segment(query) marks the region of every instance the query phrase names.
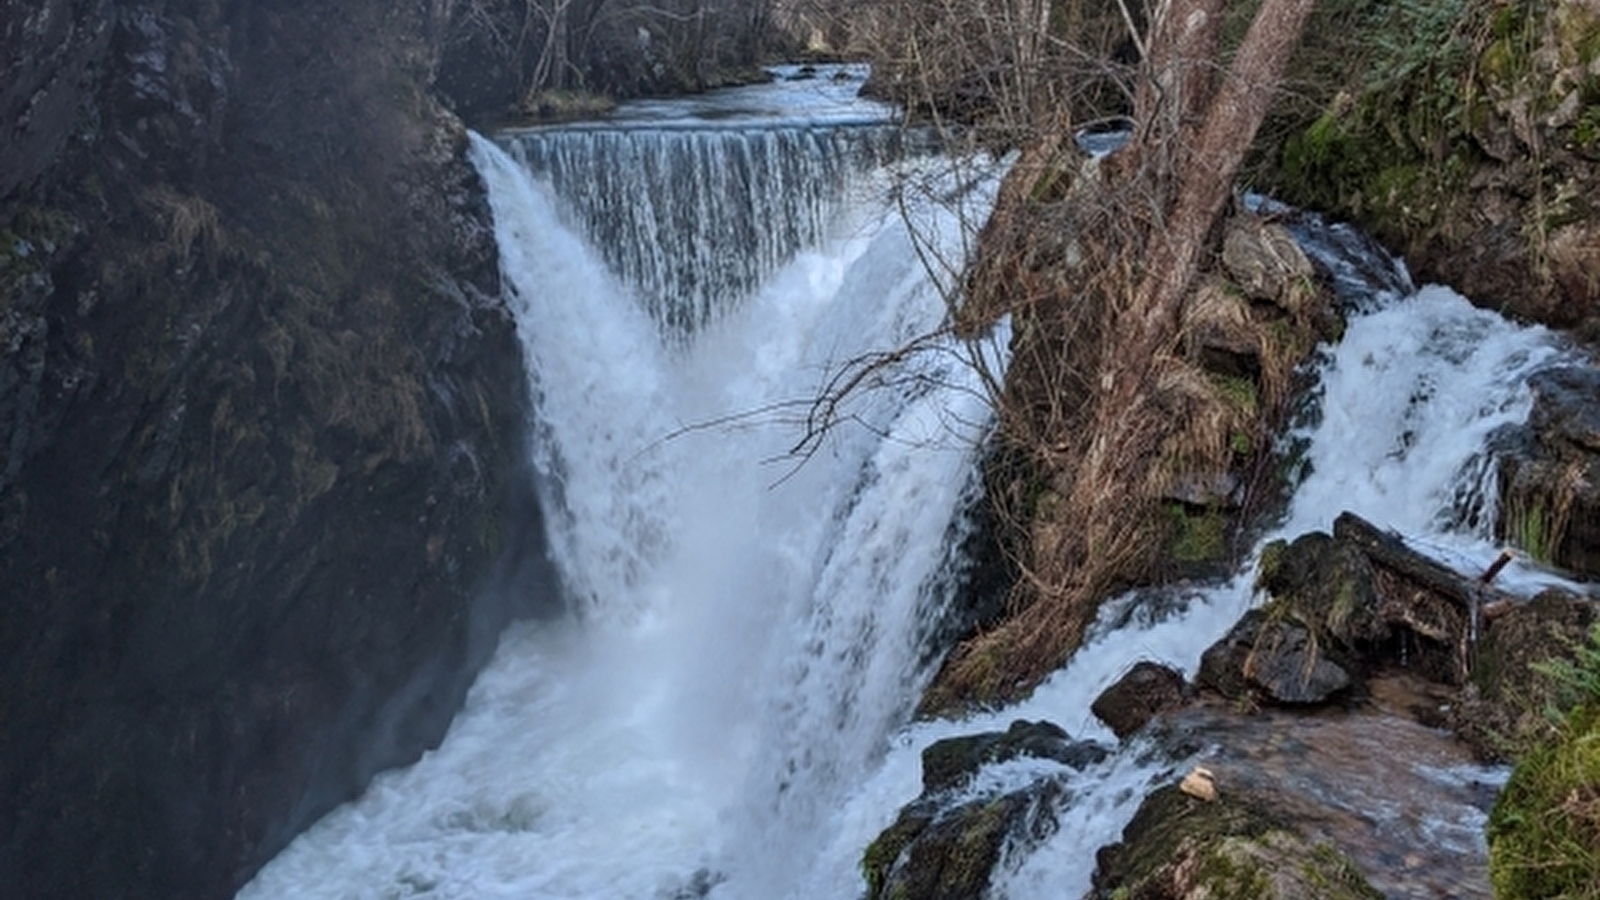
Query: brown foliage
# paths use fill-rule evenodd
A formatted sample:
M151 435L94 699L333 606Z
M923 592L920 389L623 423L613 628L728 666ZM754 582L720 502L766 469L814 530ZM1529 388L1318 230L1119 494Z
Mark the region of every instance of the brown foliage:
M1217 415L1183 361L1182 325L1191 287L1211 255L1233 177L1263 116L1313 0L1267 0L1229 69L1219 73L1215 64L1223 3L1218 0L1171 0L1158 11L1136 95L1136 129L1128 146L1100 161L1077 162L1057 129L1032 145L1009 176L968 285L972 324L1011 312L1016 339L1000 420L1002 440L1032 471L1036 484L1020 492L1023 503L1001 513L1021 533L1020 578L1012 596L1014 614L998 628L959 647L924 700L924 711L1016 698L1066 661L1103 599L1153 562L1162 488L1184 458L1216 451Z

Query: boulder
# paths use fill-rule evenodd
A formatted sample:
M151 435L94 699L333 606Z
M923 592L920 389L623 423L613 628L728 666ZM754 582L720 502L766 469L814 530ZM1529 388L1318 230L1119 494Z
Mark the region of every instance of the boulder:
M1187 700L1188 689L1182 674L1171 667L1148 661L1141 661L1114 684L1099 695L1090 707L1093 714L1106 724L1119 739L1125 738L1139 730L1153 718L1163 712L1179 707Z
M867 900L968 900L985 895L994 870L1007 846L1018 843L1037 844L1056 831L1055 805L1065 792L1057 782L1046 780L1024 789L994 797L975 799L946 809L927 797L905 807L896 821L865 850L861 865L868 885Z
M1250 298L1270 302L1292 313L1303 313L1317 297L1313 279L1314 269L1309 259L1286 227L1260 217L1239 214L1229 219L1223 245L1222 262L1231 279L1241 287Z
M1349 859L1332 845L1317 843L1281 824L1272 814L1248 798L1225 793L1213 801L1187 795L1174 785L1161 788L1147 797L1122 834L1122 841L1098 851L1092 896L1101 900L1168 900L1172 898L1247 897L1253 900L1363 900L1381 897Z
M924 794L933 794L961 787L970 781L982 766L1022 757L1049 759L1075 769L1081 769L1103 759L1108 751L1092 741L1075 741L1060 727L1047 721L1032 723L1019 719L1004 732L989 732L940 740L927 747L922 754Z
M1588 367L1559 367L1541 371L1529 377L1528 384L1535 398L1527 422L1543 443L1554 446L1566 445L1573 450L1600 453L1600 369Z
M1297 706L1323 704L1331 701L1357 684L1348 667L1328 657L1328 646L1314 638L1307 627L1285 616L1252 609L1225 637L1203 653L1197 683L1235 700Z
M1369 558L1359 548L1321 532L1311 532L1297 538L1291 543L1276 540L1262 549L1256 588L1293 610L1301 620L1315 623L1320 633L1332 637L1343 647L1353 649L1359 644L1383 640L1388 636L1388 628L1378 615L1379 601L1375 570Z
M1004 732L989 732L936 741L922 753L923 791L865 850L861 864L868 886L868 900L960 900L984 895L994 868L1008 847L1040 843L1056 830L1055 810L1066 791L1057 779L1046 776L1019 790L973 797L962 793L981 767L1022 757L1050 759L1077 770L1104 759L1107 750L1092 742L1072 740L1064 730L1048 721L1032 722L1018 720Z
M1591 578L1600 577L1600 368L1564 367L1541 371L1528 379L1534 400L1526 425L1503 428L1494 438L1500 469L1501 517L1496 526L1498 534L1536 558Z
M1460 684L1466 677L1472 608L1502 602L1507 596L1478 581L1478 573L1463 574L1410 546L1403 538L1347 512L1336 517L1332 536L1314 531L1290 542L1274 541L1262 549L1256 588L1269 596L1268 610L1306 630L1306 638L1285 634L1276 646L1291 647L1302 642L1359 678L1387 668L1404 668L1442 684Z

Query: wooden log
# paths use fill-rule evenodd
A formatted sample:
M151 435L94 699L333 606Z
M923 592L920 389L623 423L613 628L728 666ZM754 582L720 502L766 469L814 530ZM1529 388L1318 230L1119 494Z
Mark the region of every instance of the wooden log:
M1354 543L1376 564L1455 603L1468 613L1488 616L1490 612L1502 612L1510 608L1516 598L1491 586L1482 578L1464 575L1428 556L1409 547L1399 535L1383 530L1353 513L1344 512L1335 520L1333 531L1334 537Z

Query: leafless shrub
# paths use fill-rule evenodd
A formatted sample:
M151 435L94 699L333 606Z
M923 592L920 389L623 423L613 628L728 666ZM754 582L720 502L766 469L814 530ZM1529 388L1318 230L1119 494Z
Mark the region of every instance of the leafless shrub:
M217 256L225 247L225 236L220 224L217 208L200 196L182 193L167 185L161 185L145 191L144 198L165 231L165 237L161 246L165 254L182 266L189 266L195 249L199 249L208 265L214 265Z

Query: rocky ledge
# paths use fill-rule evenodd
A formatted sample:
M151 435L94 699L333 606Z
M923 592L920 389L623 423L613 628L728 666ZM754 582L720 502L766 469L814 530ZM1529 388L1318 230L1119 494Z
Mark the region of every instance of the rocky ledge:
M1482 573L1458 573L1347 513L1330 534L1314 533L1264 549L1257 586L1266 599L1204 654L1194 685L1173 669L1141 661L1096 700L1092 710L1123 741L1140 741L1144 756L1167 761L1161 785L1142 802L1119 843L1099 853L1093 895L1099 898L1266 897L1490 897L1490 861L1481 835L1496 800L1506 771L1495 764L1547 744L1561 730L1539 711L1562 702L1562 684L1544 674L1577 654L1600 611L1596 598L1552 589L1530 599L1498 592ZM1009 793L966 795L957 790L979 765L1031 753L1082 766L1099 760L1106 748L1074 743L1050 723L1017 723L1009 732L940 741L924 751L924 792L868 850L863 862L871 898L982 897L1005 848L1032 848L1053 833L1071 786L1063 779L1044 778Z

